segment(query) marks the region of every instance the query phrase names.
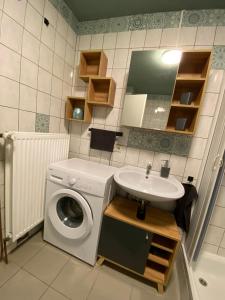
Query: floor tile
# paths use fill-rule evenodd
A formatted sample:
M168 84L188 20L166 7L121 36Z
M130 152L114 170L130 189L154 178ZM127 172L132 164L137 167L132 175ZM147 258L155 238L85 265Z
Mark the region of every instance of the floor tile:
M130 299L131 289L132 289L131 284L128 283L126 279L124 281L121 276L117 277L110 273L105 271L100 269L99 274L95 283L88 297L88 300L97 300L95 299L101 300L105 299L110 300L115 300L113 299L122 300L126 300Z
M53 283L52 287L71 299L78 300L85 299L89 293L97 277L98 272L98 268L94 268L84 263L80 262L70 259L64 267Z
M40 232L38 233L16 249L9 255L9 261L16 263L18 266L22 266L36 254L38 253L45 244L45 243L42 239L42 233Z
M63 295L50 288L45 292L45 294L39 299L42 300L66 300L69 299L63 296Z
M1 299L8 300L37 300L40 298L47 288L47 286L42 282L23 270L20 270L17 274L10 279L7 283L0 288L0 291Z
M23 268L32 274L39 279L43 281L48 284L49 284L54 280L61 269L69 258L68 255L67 255L55 248L51 247L47 246L43 247L38 254L34 256L31 260L26 263Z
M19 268L16 264L12 263L7 264L3 263L1 263L0 266L0 287L10 278L19 270Z

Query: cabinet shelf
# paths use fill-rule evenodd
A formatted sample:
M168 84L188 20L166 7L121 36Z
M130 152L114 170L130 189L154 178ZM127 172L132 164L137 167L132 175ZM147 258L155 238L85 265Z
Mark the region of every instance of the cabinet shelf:
M82 51L80 55L79 78L80 77L83 81L88 82L90 76L104 76L106 75L107 65L107 58L103 51Z
M149 253L148 257L148 261L149 260L164 266L167 267L169 267L169 260L162 258L159 256L155 255L151 253Z
M85 98L81 97L69 97L67 98L66 107L66 119L72 121L88 123L90 123L92 118L92 108L87 102ZM84 116L83 120L81 120L73 118L73 112L74 108L81 108L84 112Z
M151 262L146 266L145 271L143 277L154 282L164 284L165 280L165 278L166 268L154 262Z
M190 105L186 104L181 104L177 101L174 101L173 99L171 106L171 107L184 108L197 109L201 106L197 105L191 104Z
M170 253L173 253L175 249L177 243L172 240L159 235L154 234L152 240L151 245L158 248L166 251Z
M90 77L89 81L88 90L88 103L96 105L106 106L110 106L112 107L114 103L115 91L116 86L115 85L115 81L111 78L104 78Z

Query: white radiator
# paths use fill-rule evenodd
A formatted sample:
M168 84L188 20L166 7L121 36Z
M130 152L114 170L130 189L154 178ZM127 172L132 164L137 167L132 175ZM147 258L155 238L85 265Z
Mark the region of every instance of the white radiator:
M44 215L45 189L47 168L50 163L66 159L68 158L69 146L69 135L65 134L33 133L21 132L13 132L5 134L6 146L6 155L5 160L6 164L5 171L5 209L6 235L11 237L13 242L15 241L37 225L43 221Z

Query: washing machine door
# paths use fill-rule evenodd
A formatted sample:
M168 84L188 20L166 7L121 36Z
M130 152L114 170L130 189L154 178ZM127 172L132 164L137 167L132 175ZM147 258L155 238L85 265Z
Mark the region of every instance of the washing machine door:
M52 224L57 231L59 233L63 236L75 240L79 239L84 238L89 234L92 228L93 224L93 219L91 210L89 205L83 196L75 191L67 189L61 189L54 193L51 198L49 202L48 209L48 215Z

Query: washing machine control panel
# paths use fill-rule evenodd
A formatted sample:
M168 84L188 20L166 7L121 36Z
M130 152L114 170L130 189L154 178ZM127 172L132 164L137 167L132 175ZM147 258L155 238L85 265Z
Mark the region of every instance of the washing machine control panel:
M76 185L74 184L77 182L76 178L72 177L73 178L69 178L68 183L70 186Z

